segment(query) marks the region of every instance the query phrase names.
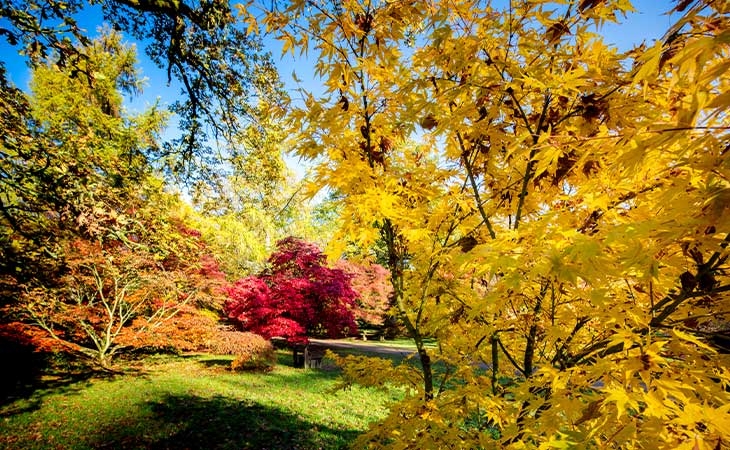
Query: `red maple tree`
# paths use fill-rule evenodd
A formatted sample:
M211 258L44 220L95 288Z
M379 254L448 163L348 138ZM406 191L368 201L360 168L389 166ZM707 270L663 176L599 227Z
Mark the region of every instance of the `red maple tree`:
M244 329L267 337L283 337L296 340L312 336L340 337L358 332L354 314L357 293L352 289L350 282L351 277L342 270L326 266L326 257L316 245L292 236L277 242L277 249L269 258L270 268L261 274L244 278L227 287L225 291L229 298L225 306L226 314Z

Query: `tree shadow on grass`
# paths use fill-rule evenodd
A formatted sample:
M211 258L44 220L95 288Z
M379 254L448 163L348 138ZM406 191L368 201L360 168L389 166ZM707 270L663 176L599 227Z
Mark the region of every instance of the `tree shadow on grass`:
M230 359L220 358L201 359L196 362L208 369L212 369L217 372L232 375L232 377L222 377L217 379L218 383L230 384L236 387L241 387L236 375L255 374L257 377L247 377L245 383L249 386L259 386L274 389L286 386L296 386L308 391L320 389L322 380L334 381L340 378L340 370L336 367L332 369L326 368L314 369L294 368L289 358L289 364L283 363L281 356L277 365L270 370L263 370L233 371L230 367ZM277 371L277 367L286 369Z
M321 380L335 381L340 378L340 372L318 369L298 369L294 371L276 371L266 374L269 384L276 386L297 385L301 386L305 389L319 385Z
M0 372L0 417L5 417L36 410L40 408L44 397L50 393L64 392L69 393L77 392L85 388L94 379L114 376L113 374L101 372L69 355L38 352L32 347L8 340L0 339L0 359L5 367Z
M274 407L217 396L206 398L189 395L168 395L163 398L148 404L151 411L151 416L134 418L135 422L130 422L130 417L120 424L111 424L94 437L89 437L87 444L94 448L215 449L264 449L273 450L296 449L302 450L315 449L334 449L345 448L360 433L355 430L333 428L309 422L301 417Z
M228 369L230 368L233 357L224 357L226 356L212 357L208 356L197 360L198 363L208 368L221 369ZM280 350L276 352L276 366L290 367L294 368L294 359L291 350Z

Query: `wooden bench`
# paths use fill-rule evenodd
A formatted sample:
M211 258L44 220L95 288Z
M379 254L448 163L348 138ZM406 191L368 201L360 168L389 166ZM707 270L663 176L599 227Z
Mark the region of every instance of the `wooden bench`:
M369 338L372 339L380 339L378 340L383 341L386 339L382 330L361 330L359 331L363 341L367 341Z
M321 367L322 362L326 349L320 346L309 344L305 345L298 345L292 346L294 367L299 368L312 369Z

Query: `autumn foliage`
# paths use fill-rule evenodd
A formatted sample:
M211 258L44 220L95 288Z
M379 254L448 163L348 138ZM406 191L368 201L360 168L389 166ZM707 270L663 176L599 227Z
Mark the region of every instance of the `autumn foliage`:
M341 270L327 267L325 256L316 245L291 237L277 243L277 250L269 257L270 268L261 274L241 279L224 289L229 298L225 306L226 314L244 329L268 338L274 337L299 338L310 336L340 337L357 331L354 315L356 293L350 285L350 277Z
M69 351L89 357L104 367L109 367L113 355L124 349L145 348L188 350L201 349L216 329L217 321L216 314L203 314L204 309L219 306L217 287L223 280L210 259L200 254L204 247L192 237L182 232L176 244L188 246L188 251L161 260L141 247L131 249L121 241L111 240L104 244L78 239L70 243L66 251L66 272L57 286L39 286L24 291L19 304L9 309L21 319L43 332L47 338ZM187 260L197 256L202 264L190 264Z
M33 66L29 95L10 87L0 67L3 104L14 138L2 142L0 194L0 298L3 322L22 337L30 336L38 349L47 349L49 344L87 358L106 368L112 364L112 356L126 350L144 347L186 349L196 348L215 325L199 314L204 310L218 311L222 306L217 286L224 277L196 231L189 228L178 218L179 198L165 191L164 183L154 172L148 159L158 149L156 139L165 118L155 107L139 115L129 115L122 109L123 92L136 92L139 87L134 49L122 43L120 34L107 30L98 38L79 45L84 57L65 65L62 55L54 53ZM167 321L175 318L178 326L170 327Z
M242 370L269 370L276 364L276 355L272 344L265 338L257 334L249 332L231 331L220 331L215 335L214 339L210 342L209 349L212 353L218 354L235 355L235 359L231 363L231 369L235 371Z
M368 327L378 327L383 325L390 306L390 299L393 291L388 270L379 264L367 263L362 264L342 259L335 264L335 268L340 269L352 278L350 282L353 290L357 293L355 317L358 322Z
M730 444L730 127L730 11L727 0L676 0L663 37L622 50L603 39L603 25L619 22L634 9L628 0L425 0L383 1L271 0L238 8L248 34L266 31L281 39L283 53L310 55L323 86L312 93L301 87L301 102L261 104L271 120L285 119L286 146L314 164L311 191L336 191L341 228L333 247L379 248L390 275L390 306L416 346L417 365L355 358L341 359L346 383L404 386L404 395L388 417L357 439L357 448L501 448L512 449L595 448L716 450ZM118 116L123 101L104 78L129 88L130 70L91 76L59 63L38 71L35 103L29 101L0 74L4 128L1 188L0 287L12 313L46 331L54 341L107 363L127 338L153 341L152 331L196 301L214 309L219 300L208 281L221 275L200 252L192 233L171 226L168 214L157 211L162 189L153 182L146 156L158 153L154 141L163 120L155 112L125 119ZM289 237L279 242L266 270L225 287L225 313L244 330L266 337L340 336L355 331L356 274L329 267L317 246ZM211 91L191 96L190 140L203 128L198 113ZM117 62L97 67L133 67L117 36L96 48L116 49ZM32 13L11 14L9 25L33 31ZM243 95L234 75L232 90L215 83L217 94ZM188 55L230 55L234 47ZM368 297L370 313L378 315L382 305ZM186 48L176 36L169 55ZM183 140L192 155L200 142ZM72 84L82 95L56 87ZM200 44L209 41L176 30ZM224 136L226 122L212 126ZM7 329L26 337L25 327ZM202 273L188 264L201 260ZM42 276L48 267L58 279ZM40 44L29 38L28 51Z
M314 56L323 86L286 111L292 121L292 145L299 156L317 163L315 183L337 192L341 201L341 247L355 240L364 247L382 242L394 289L392 298L397 314L417 348L418 369L350 359L344 372L354 382L377 386L386 381L417 388L355 443L358 448L594 448L721 449L730 443L730 363L727 343L730 336L730 228L729 13L727 2L693 0L676 2L664 37L623 51L604 40L602 25L620 20L633 9L628 1L353 1L335 5L317 0L280 2L265 12L263 23L281 37L284 52ZM438 339L437 349L425 345L426 336Z
M78 238L63 242L63 270L56 280L46 284L37 279L34 284L21 285L17 301L3 308L9 322L3 327L7 331L15 331L16 339L27 341L40 351L64 351L85 357L105 368L111 367L113 356L124 351L140 349L187 351L205 349L208 341L217 333L219 312L222 307L222 296L218 289L226 280L196 232L171 219L156 225L167 231L164 242L156 242L153 235L147 238L135 236L134 241L109 238L104 241ZM145 219L138 210L138 220Z

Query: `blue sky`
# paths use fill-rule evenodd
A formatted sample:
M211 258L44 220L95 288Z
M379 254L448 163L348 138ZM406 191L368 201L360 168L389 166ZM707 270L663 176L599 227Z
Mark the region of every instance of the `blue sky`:
M660 38L675 18L664 13L673 7L673 2L669 0L635 0L633 3L638 12L630 14L620 25L611 24L603 27L601 32L609 42L624 50L644 41L650 43L655 39ZM156 66L144 56L143 48L138 48L138 55L143 76L148 79L145 91L140 97L127 99L126 106L129 112L138 112L153 104L159 98L163 106L173 102L180 92L179 87L174 84L168 85L166 72ZM313 79L313 61L292 57L289 53L285 58L281 58L281 44L268 38L265 42L273 57L287 88L294 97L297 85L292 78L292 72L296 70L297 77L302 80L305 88L315 92L319 91L317 80ZM10 47L4 39L0 39L0 58L5 62L9 77L18 87L27 88L29 72L23 58L17 55L17 49ZM101 25L101 16L98 9L87 9L83 16L78 17L79 25L94 34L96 28ZM304 167L296 159L287 158L288 163L298 176L302 176ZM166 137L173 137L175 132L174 127L170 127Z
M620 25L611 24L603 27L602 32L609 42L614 44L621 49L626 49L644 40L648 42L661 37L663 33L672 23L672 17L664 13L672 8L673 4L672 0L634 0L633 4L638 11L629 15ZM142 72L148 79L148 86L142 97L131 102L128 107L136 107L151 103L158 96L168 102L172 101L180 90L173 86L168 86L165 71L156 67L145 56L140 48L139 55ZM307 85L317 85L312 78L311 61L293 58L289 53L285 58L281 58L281 44L269 38L265 43L272 53L288 89L293 90L297 87L291 76L295 68L298 76ZM8 45L4 39L0 39L0 57L6 64L11 79L20 87L25 88L28 80L28 70L23 59L17 55L16 49ZM96 28L102 24L98 9L87 9L84 15L79 17L79 24L94 34Z

